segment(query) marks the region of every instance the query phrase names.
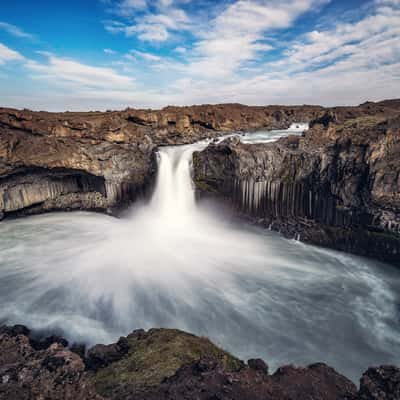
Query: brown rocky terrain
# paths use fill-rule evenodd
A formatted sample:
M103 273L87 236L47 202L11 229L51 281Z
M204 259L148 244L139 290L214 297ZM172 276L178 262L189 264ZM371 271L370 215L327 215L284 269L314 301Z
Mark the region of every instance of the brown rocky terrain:
M303 367L285 366L270 374L266 363L260 359L249 360L247 364L215 346L208 340L181 331L164 329L138 330L110 345L97 345L85 352L73 347L68 348L66 340L54 336L43 340L34 339L27 328L20 326L0 327L0 399L9 400L38 399L71 399L90 400L113 399L150 399L249 400L398 400L400 396L400 369L390 366L369 368L361 377L359 391L353 383L330 367L321 363Z
M128 109L121 112L59 113L33 112L26 110L0 109L0 215L23 215L53 210L84 209L104 211L111 211L133 201L151 188L156 168L154 153L157 145L192 143L202 138L213 137L232 131L265 128L287 127L294 121L311 119L321 114L322 108L313 106L293 107L249 107L233 104L216 106L170 107L157 111Z
M236 138L226 140L219 144L211 144L203 152L194 154L194 178L200 195L211 195L226 198L242 214L263 225L279 231L290 237L299 237L301 240L373 257L400 265L400 101L387 101L380 103L367 103L356 108L336 108L327 110L310 124L311 128L302 136L291 136L269 144L243 144Z

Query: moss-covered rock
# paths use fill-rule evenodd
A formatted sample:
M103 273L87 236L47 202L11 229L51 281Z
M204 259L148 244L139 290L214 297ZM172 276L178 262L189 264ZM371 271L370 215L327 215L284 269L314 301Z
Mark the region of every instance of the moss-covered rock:
M173 376L182 367L202 358L211 358L215 360L227 371L236 371L243 367L243 362L214 345L209 339L195 336L178 330L164 329L152 329L147 332L137 331L128 336L129 352L120 360L96 372L91 379L99 393L104 396L110 396L121 391L132 393L160 385L164 380Z

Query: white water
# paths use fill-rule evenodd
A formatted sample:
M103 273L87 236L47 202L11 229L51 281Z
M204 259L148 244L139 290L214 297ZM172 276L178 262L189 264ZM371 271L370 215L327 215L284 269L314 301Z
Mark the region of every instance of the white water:
M287 130L259 131L251 133L246 133L240 136L240 140L244 143L254 144L261 143L268 143L273 142L282 137L290 135L301 135L304 131L308 130L308 123L293 123Z
M196 204L190 174L190 163L193 150L202 148L204 144L160 149L158 182L150 204L137 205L127 217L119 220L108 216L88 213L58 213L0 223L0 322L21 323L37 329L60 330L69 340L90 343L111 342L137 328L173 327L208 336L218 344L243 358L262 357L274 368L287 363L305 364L323 360L356 381L369 364L400 363L400 329L399 314L400 272L387 265L285 239L274 233L248 226L225 222L227 218L219 208L201 208Z

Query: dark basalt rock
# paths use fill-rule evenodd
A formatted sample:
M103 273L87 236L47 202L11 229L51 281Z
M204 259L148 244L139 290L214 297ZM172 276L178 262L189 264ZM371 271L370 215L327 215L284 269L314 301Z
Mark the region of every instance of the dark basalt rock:
M62 345L63 347L67 347L68 345L68 341L64 338L60 336L56 335L52 335L41 339L37 339L31 338L30 341L31 346L36 350L44 350L48 348L53 344L56 343ZM29 331L28 334L29 336Z
M392 366L382 366L375 368L369 368L363 375L360 382L359 400L396 400L400 399L400 369Z
M202 152L194 154L194 178L199 196L215 196L226 199L238 212L256 222L281 232L289 237L297 237L304 241L373 257L400 265L400 143L400 108L395 101L390 107L370 108L362 106L351 111L346 109L329 110L329 123L325 124L326 119L323 115L304 136L290 136L268 144L243 144L238 139L226 140L219 144L211 144Z
M31 346L29 337L24 334L16 334L16 329L1 328L0 333L0 400L28 400L35 399L74 400L78 399L87 400L100 400L101 398L90 384L85 371L85 366L81 358L59 343L53 343L47 349L36 350Z
M248 361L248 365L251 369L262 372L266 374L268 374L268 365L261 359L249 359Z
M249 360L247 365L214 345L208 340L181 331L164 329L138 330L112 345L97 345L88 351L86 366L80 357L57 341L53 343L46 349L35 349L30 345L31 340L20 327L0 327L0 400L37 399L80 399L84 400L119 399L176 400L191 399L208 400L213 399L236 400L399 400L400 380L400 369L390 366L367 369L362 378L359 393L353 383L325 364L320 363L301 368L290 366L281 367L272 375L268 375L268 366L260 359Z
M155 148L160 145L192 143L207 137L213 137L232 130L252 130L262 128L287 127L296 119L310 120L322 113L322 107L311 106L291 107L249 107L236 104L211 106L171 107L156 111L128 109L120 112L92 113L54 113L23 111L0 108L0 217L27 215L56 210L91 210L112 213L141 197L147 196L152 189L156 168Z
M106 367L113 362L118 361L126 354L128 353L129 347L129 343L127 339L122 336L116 344L106 345L99 344L95 346L88 350L87 355L85 359L85 363L88 369L91 370L96 371L102 368Z

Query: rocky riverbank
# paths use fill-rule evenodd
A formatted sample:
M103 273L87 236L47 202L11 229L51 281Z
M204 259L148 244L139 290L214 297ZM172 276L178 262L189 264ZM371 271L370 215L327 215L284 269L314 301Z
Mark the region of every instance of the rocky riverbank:
M325 364L314 364L307 367L284 366L271 374L266 363L260 359L252 359L245 363L214 345L208 340L181 331L164 329L138 330L110 345L97 345L85 351L83 346L69 346L65 339L55 336L40 339L31 334L28 328L20 326L0 327L0 399L14 400L33 399L77 399L84 400L119 399L152 399L247 400L339 400L398 400L400 396L400 369L391 366L370 367L361 377L359 389L349 380Z
M194 177L199 195L214 196L226 199L240 213L265 226L281 232L287 236L312 243L372 257L399 264L400 258L400 101L388 101L380 104L368 103L352 110L347 108L330 109L310 123L310 129L302 136L289 136L274 143L253 145L241 143L237 138L226 140L219 144L211 144L203 152L194 154Z

